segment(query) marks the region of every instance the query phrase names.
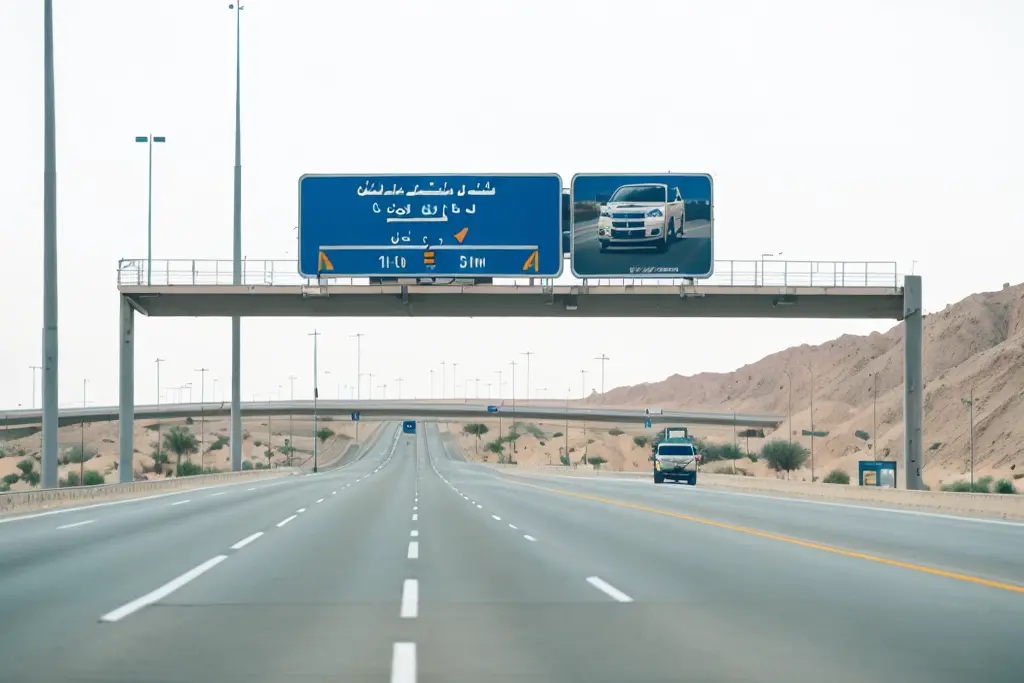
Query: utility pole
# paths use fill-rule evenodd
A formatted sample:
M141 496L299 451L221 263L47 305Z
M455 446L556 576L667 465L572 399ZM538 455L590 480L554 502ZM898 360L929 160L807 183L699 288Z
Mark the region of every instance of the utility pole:
M568 464L571 465L571 461L569 455L568 443L569 427L569 400L571 393L571 386L567 388L565 403L565 419L564 442L564 453Z
M489 382L486 383L487 387L487 396L488 400L490 400L492 395L491 392L491 388L493 383Z
M502 376L502 370L497 370L498 380L498 399L502 398L503 385Z
M357 400L361 399L361 338L365 333L357 333L349 336L356 338L357 344L357 386L356 395Z
M600 381L601 392L602 396L604 394L605 386L604 382L605 378L605 362L610 359L603 353L599 356L594 359L600 361L601 365L601 383Z
M584 452L583 459L584 464L587 464L588 445L586 441L586 422L584 419L583 424ZM586 395L586 390L585 377L587 373L586 369L581 369L581 387L582 397L585 401Z
M81 426L81 436L80 453L81 457L80 462L80 474L79 485L84 486L84 463L86 459L85 457L84 440L84 430L85 420L83 419ZM83 409L87 408L87 401L86 396L88 379L83 379Z
M35 409L36 407L36 370L42 370L42 366L29 366L32 371L32 408Z
M368 388L369 394L369 399L372 400L372 395L373 381L374 373L370 372L369 374L368 372L369 384Z
M398 386L398 399L401 400L402 396L402 382L405 380L401 377L400 377L395 380L397 382Z
M814 476L814 432L815 428L814 421L814 405L813 401L814 397L814 376L813 369L810 362L807 367L809 371L811 380L810 397L810 412L811 430L810 453L810 459L812 483L815 481Z
M314 380L313 384L314 402L313 419L314 455L314 463L313 472L318 473L318 446L319 442L318 433L317 407L318 395L318 337L322 334L315 330L307 336L314 337L313 364L313 368Z
M207 368L201 368L194 370L201 374L201 409L200 444L201 466L201 470L205 470L205 405L205 374L210 370Z
M433 399L434 375L434 369L429 369L430 376L429 395L430 399Z
M441 361L440 365L441 365L442 384L442 388L441 397L443 401L446 396L446 388L445 361Z
M294 381L298 378L293 375L289 375L290 387L289 426L289 436L288 447L286 457L290 466L292 454L294 447L293 412L294 406Z
M973 383L970 389L970 399L961 399L963 404L969 406L970 432L970 482L972 492L974 487L974 464L975 460L974 455L974 400L973 396L974 388Z
M515 435L516 417L516 403L515 380L515 368L517 364L514 360L510 362L511 367L512 385L512 423L510 433ZM513 446L513 452L517 452L517 446L516 441L514 438L512 442Z
M55 101L54 94L53 5L52 0L44 0L44 176L43 239L44 243L43 272L43 319L42 342L43 351L42 392L42 425L41 488L55 488L59 485L58 478L58 340L57 196Z
M238 286L243 284L242 269L241 221L241 188L242 182L241 167L240 46L240 15L244 7L236 1L228 7L236 13L236 85L235 112L235 145L233 179L233 285ZM231 471L240 471L242 464L242 446L243 438L241 414L241 317L235 314L232 319L231 437Z
M873 416L872 441L873 459L878 461L877 436L877 383L878 375L877 371L872 375L873 379L873 388L872 392L873 396Z
M452 363L453 369L453 399L457 399L457 369L458 363L454 362Z
M147 286L152 286L152 195L153 143L166 143L166 138L161 136L154 136L151 134L147 136L135 136L136 143L146 143L148 146L148 206L147 229Z
M156 403L159 413L160 399L161 401L160 382L160 364L166 360L158 357L155 361L156 367L156 383L157 399ZM162 435L162 423L158 417L157 427L158 437L156 452L157 456L163 452Z
M526 356L526 400L529 401L531 397L530 386L531 378L530 361L530 357L536 352L528 351L521 354Z
M787 378L788 394L788 421L789 443L792 444L793 438L792 411L792 379L790 373L786 370L783 371Z
M382 385L378 385L378 388L381 388L383 391L383 400L387 400L387 394L386 390L388 384L384 383Z

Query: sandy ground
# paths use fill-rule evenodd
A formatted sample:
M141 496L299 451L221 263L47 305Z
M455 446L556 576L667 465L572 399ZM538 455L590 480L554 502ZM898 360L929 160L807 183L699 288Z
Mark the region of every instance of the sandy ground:
M314 441L312 419L283 417L243 419L243 461L268 463L265 453L270 443L273 447L272 465L285 465L287 457L281 451L286 439L294 436L294 465L310 467ZM85 462L85 469L101 473L107 483L118 482L118 423L114 421L64 427L58 431L61 454L85 442L86 452L95 451L96 455ZM230 431L229 418L212 418L205 421L196 420L189 426L184 419L162 420L161 431L165 432L176 426L186 427L203 440L204 457L197 453L191 456L192 462L230 472L230 446L226 443L216 447L218 436L227 437ZM172 470L171 464L166 466L160 472L154 471L152 456L158 440L157 421L137 421L135 427L135 479L150 479L165 476ZM5 434L0 431L0 448L5 456L0 459L0 480L7 475L20 472L16 464L25 458L39 458L42 437L37 433L15 439L4 439ZM335 434L322 444L319 454L320 462L327 462L343 454L355 437L356 424L349 421L327 420L321 418L318 427L331 429ZM371 436L378 423L362 421L359 425L359 437L362 442ZM69 471L79 472L81 465L75 463L59 466L59 479L65 479ZM12 492L31 488L27 482L19 481L9 487ZM170 464L174 462L175 454L169 453ZM40 468L37 461L33 469L38 472Z

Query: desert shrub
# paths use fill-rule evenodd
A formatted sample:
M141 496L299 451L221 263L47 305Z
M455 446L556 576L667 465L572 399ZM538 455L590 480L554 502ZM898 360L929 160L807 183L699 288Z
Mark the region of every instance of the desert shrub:
M761 457L765 459L771 469L779 472L784 471L788 473L802 467L808 455L808 451L798 443L792 443L782 440L773 440L763 446L761 452Z
M247 460L242 462L242 470L253 470L254 466L252 462Z
M317 431L316 435L322 444L326 442L326 440L334 436L335 432L329 428L323 427ZM260 443L256 443L257 447Z
M62 464L66 465L74 463L81 463L89 460L98 455L98 451L94 448L87 445L83 448L81 444L75 444L64 451L61 457Z
M594 466L595 469L599 469L601 465L607 462L606 458L599 456L589 456L587 459L588 463Z
M202 467L199 465L190 461L186 461L178 464L177 468L176 475L180 477L197 475L202 473Z
M633 442L636 446L641 447L645 447L648 443L648 437L644 436L633 436Z
M618 428L614 427L608 430L609 435L616 436L624 434L623 430L622 430Z
M105 477L100 473L93 470L85 470L83 483L87 486L93 486L105 484Z
M555 432L552 434L552 438L557 438L562 437L565 435L561 432Z
M850 484L850 478L849 474L842 470L834 469L827 474L823 480L824 483L829 484Z
M1004 478L997 481L993 489L993 492L999 494L1016 494L1012 481Z
M188 425L193 425L195 420L191 417L186 417L185 424Z

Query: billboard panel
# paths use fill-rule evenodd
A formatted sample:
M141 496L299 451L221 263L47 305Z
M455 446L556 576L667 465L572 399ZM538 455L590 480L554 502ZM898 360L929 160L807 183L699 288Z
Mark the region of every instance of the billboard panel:
M574 275L583 278L708 278L714 273L713 182L709 174L668 173L664 174L576 174L571 185L572 225L571 269Z
M350 276L408 278L557 277L562 272L562 182L558 174L398 175L304 175L299 182L299 273L306 278Z

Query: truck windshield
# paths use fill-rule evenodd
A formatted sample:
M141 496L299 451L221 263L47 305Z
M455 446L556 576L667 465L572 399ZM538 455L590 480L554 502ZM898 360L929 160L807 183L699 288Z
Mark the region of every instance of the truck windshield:
M694 447L688 444L663 444L658 447L658 455L677 456L691 456L695 454Z
M609 202L652 202L665 203L667 190L666 186L650 185L648 186L631 186L618 188L612 196Z

